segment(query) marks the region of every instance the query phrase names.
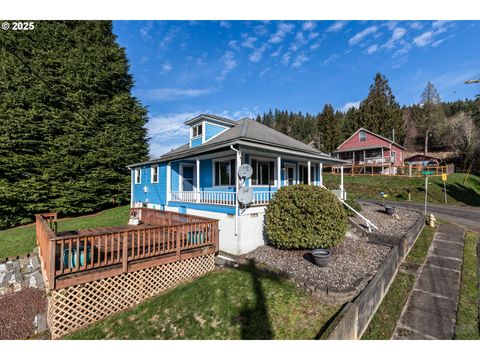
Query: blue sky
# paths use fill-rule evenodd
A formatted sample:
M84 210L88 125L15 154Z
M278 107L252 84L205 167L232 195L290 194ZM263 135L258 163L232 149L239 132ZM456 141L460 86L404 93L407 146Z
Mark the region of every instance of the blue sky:
M188 141L188 130L182 122L200 113L211 113L237 119L247 116L255 116L274 108L314 113L320 112L326 102L341 110L357 105L367 94L376 72L385 74L399 103L403 105L417 102L426 83L430 81L437 87L443 100L451 101L461 98L471 98L479 92L478 87L463 84L465 80L480 77L480 21L210 21L114 21L114 30L120 44L126 49L135 83L134 94L148 107L150 120L148 124L151 155L157 156Z

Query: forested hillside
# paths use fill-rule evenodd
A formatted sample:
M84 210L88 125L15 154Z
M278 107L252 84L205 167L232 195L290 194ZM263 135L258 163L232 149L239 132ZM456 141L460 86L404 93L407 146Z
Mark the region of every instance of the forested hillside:
M417 152L450 151L455 153L457 165L461 167L468 167L473 159L473 169L480 170L480 98L460 100L453 102L443 102L440 95L433 84L427 83L423 92L419 95L418 104L400 107L394 96L386 78L380 74L376 74L367 96L360 104L358 109L352 107L345 112L337 111L329 104L324 105L322 113L313 114L294 113L290 111L276 109L262 115L257 116L256 120L326 152L331 152L361 126L390 139L394 137L395 141L407 147L410 152Z
M124 49L117 44L111 21L37 21L33 31L0 31L0 229L31 221L34 213L44 211L55 211L65 214L89 212L127 201L129 196L129 172L125 165L146 159L148 154L145 124L147 120L146 109L131 94L133 80L128 71L128 63Z

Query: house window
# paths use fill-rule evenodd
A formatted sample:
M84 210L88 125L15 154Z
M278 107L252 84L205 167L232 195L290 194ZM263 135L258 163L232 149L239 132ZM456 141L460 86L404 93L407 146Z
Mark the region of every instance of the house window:
M235 185L235 159L230 159L232 160L218 161L215 162L214 181L214 186L231 186Z
M153 165L151 168L151 183L158 183L158 165Z
M135 184L140 184L141 182L141 169L139 168L137 169L135 169L134 176L134 180Z
M366 135L365 131L360 131L359 134L359 141L362 142L366 141Z
M380 158L381 156L381 149L374 149L372 150L366 150L365 155L366 158Z
M275 172L275 163L274 161L251 159L251 165L253 169L252 180L252 185L265 185L267 186L275 184L274 176Z
M300 163L299 168L299 183L304 184L308 184L308 167L305 165L301 165Z
M198 124L200 125L193 126L192 129L192 137L194 137L201 136L203 133L203 128L202 124Z
M316 175L316 167L315 165L311 165L310 178L311 184L314 184L315 183Z

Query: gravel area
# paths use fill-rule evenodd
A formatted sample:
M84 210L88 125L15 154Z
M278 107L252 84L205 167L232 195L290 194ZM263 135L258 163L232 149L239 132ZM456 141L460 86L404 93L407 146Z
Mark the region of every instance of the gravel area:
M0 297L0 340L26 339L32 336L34 332L34 320L36 315L45 311L47 306L47 302L44 291L28 288L17 292L10 293Z
M372 278L389 251L391 247L370 243L364 238L348 232L344 241L332 250L332 254L331 259L327 267L320 268L312 263L309 255L309 251L301 250L279 250L267 245L262 246L247 254L242 256L246 259L250 259L266 265L276 271L301 280L313 279L320 286L329 287L333 287L341 290L352 287L358 287L362 282Z
M373 229L373 232L376 233L393 236L403 236L406 232L415 222L421 214L408 208L396 207L395 215L391 216L386 214L383 206L369 203L361 203L362 208L361 214L371 221L380 229ZM362 224L363 220L358 217L353 218L357 223Z

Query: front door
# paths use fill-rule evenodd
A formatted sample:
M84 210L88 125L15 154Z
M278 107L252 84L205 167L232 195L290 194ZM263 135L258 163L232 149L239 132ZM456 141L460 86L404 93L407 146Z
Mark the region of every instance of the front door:
M295 181L294 166L290 165L286 165L285 167L286 175L286 181L287 185L293 185Z
M194 191L194 166L187 165L183 165L182 168L182 179L181 184L182 186L181 191Z

